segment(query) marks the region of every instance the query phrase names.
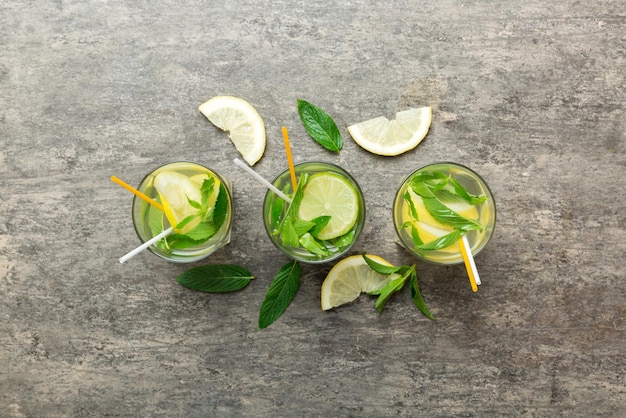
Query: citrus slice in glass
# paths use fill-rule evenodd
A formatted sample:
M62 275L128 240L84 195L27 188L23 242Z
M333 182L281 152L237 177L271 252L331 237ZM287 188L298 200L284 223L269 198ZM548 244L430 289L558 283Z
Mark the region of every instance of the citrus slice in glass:
M303 196L298 209L298 218L309 221L320 216L331 216L330 222L316 235L321 240L328 240L348 233L357 221L359 208L359 199L357 191L351 183L344 177L338 174L329 172L320 172L311 175L304 187Z
M236 97L228 96L217 96L210 99L199 106L199 110L209 121L222 130L227 131L232 142L245 160L251 166L255 164L262 156L264 152L266 144L266 133L264 123L262 119L253 106L245 100Z
M199 210L190 205L188 199L201 203L201 192L197 182L192 181L189 177L174 171L161 171L155 177L154 182L154 186L157 191L164 209L165 215L171 226L175 226L187 217L196 214ZM185 234L200 223L200 218L195 218L181 229L175 229L177 233Z
M383 288L386 284L400 276L396 274L384 275L373 270L366 262L362 255L355 255L346 258L338 262L329 272L322 285L321 294L321 306L322 310L327 310L356 300L362 292L372 292ZM380 264L391 266L387 261L378 256L368 254L367 256L374 261Z
M394 119L390 120L383 116L378 117L349 126L348 131L357 144L368 151L378 155L387 156L395 156L415 148L424 138L427 134L432 120L432 111L431 107L420 107L397 112Z

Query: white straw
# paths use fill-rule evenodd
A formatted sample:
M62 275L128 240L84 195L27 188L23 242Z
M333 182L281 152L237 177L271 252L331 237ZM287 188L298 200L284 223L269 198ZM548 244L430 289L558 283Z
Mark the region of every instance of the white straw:
M471 250L466 234L463 234L461 238L462 240L462 245L465 247L469 262L470 266L472 270L476 285L481 285L481 283L477 268L475 262L474 258L472 254Z
M257 173L251 168L242 161L235 157L234 162L245 170L277 195L288 203L291 203L291 199L288 197L272 184L264 178Z
M136 255L149 247L156 242L168 235L173 231L173 227L169 227L169 228L163 231L159 234L144 243L119 259L119 263L123 263Z

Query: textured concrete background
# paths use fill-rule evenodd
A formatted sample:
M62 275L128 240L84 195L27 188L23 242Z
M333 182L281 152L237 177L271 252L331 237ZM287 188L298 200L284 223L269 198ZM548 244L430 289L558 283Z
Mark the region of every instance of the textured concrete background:
M576 1L331 1L303 2L250 0L225 2L196 1L67 0L47 1L2 0L0 10L0 365L0 416L426 416L619 417L626 408L626 284L623 266L626 249L625 134L626 3L622 0ZM498 224L491 243L476 259L484 285L472 295L463 268L418 264L422 293L438 320L428 321L411 304L408 288L394 297L380 316L369 297L330 312L320 311L320 285L331 265L303 266L303 282L293 304L277 322L263 332L257 328L258 309L273 275L288 260L271 245L262 227L260 207L265 192L231 161L238 155L226 136L198 113L197 105L221 93L250 100L265 120L269 142L264 156L254 169L269 178L286 168L280 126L289 126L296 161L317 159L341 164L358 179L366 195L367 221L354 252L372 251L397 264L415 261L395 244L390 211L397 181L418 166L443 159L465 163L484 176L498 200ZM250 269L259 279L237 294L209 295L186 290L172 280L189 266L169 264L146 252L121 266L116 259L138 244L130 219L131 196L108 179L112 173L133 184L157 165L182 159L203 162L225 175L235 186L236 209L232 244L202 263L237 263ZM347 134L347 125L423 104L434 108L431 132L418 149L395 158L376 157L359 148ZM319 105L335 118L347 143L339 155L328 153L307 137L297 114L298 97Z

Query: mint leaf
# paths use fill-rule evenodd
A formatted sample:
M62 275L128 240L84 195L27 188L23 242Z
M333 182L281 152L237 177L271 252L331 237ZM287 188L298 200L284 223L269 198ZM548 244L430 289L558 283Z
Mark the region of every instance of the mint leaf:
M183 249L193 247L201 244L206 240L198 240L191 238L185 234L179 234L173 233L166 237L169 248L174 249Z
M283 266L273 280L269 288L261 305L259 319L259 328L263 329L269 326L282 315L295 296L300 284L300 265L298 261L294 260Z
M217 265L208 265L191 268L182 274L176 277L176 281L183 286L194 290L206 292L230 292L239 290L247 286L251 280L255 278L247 269L239 266L228 264L219 264Z
M175 226L175 229L179 230L183 228L193 220L197 218L199 215L197 212L196 214L187 216Z
M416 248L420 250L439 250L447 247L457 242L463 234L463 232L456 229L451 232L447 234L433 240L427 243L419 244L416 245Z
M370 268L377 272L381 274L387 275L395 273L403 269L403 267L389 266L378 263L373 260L364 253L362 256Z
M202 210L202 206L201 203L195 201L186 196L188 204L192 207L198 210Z
M328 249L309 233L307 232L300 237L299 242L306 250L313 254L321 256L327 256L331 253Z
M220 183L219 193L214 206L213 210L211 214L211 219L216 230L218 232L224 223L228 213L229 207L229 201L228 192L224 185Z
M296 219L293 223L294 228L296 232L297 236L301 236L306 233L310 231L316 224L315 223L311 221L307 221L300 219Z
M331 218L331 216L326 215L322 215L311 220L313 221L310 221L315 223L315 225L311 231L311 235L315 237L326 227L329 222Z
M208 208L208 201L213 192L215 183L215 177L211 177L204 180L201 186L201 207L206 211L211 208Z
M286 219L281 228L280 233L280 238L283 245L291 247L297 247L299 242L299 238L297 232L291 219Z
M410 214L413 220L417 221L418 220L418 214L414 203L408 190L404 193L403 197L405 201L408 205Z
M433 315L431 314L424 301L420 293L418 285L417 276L416 272L413 270L410 277L410 288L413 301L416 306L424 315L430 319L435 319Z
M344 247L346 247L350 245L355 241L356 237L356 231L357 230L353 229L352 230L343 235L328 241L329 242L336 247L340 249Z
M207 222L202 222L186 234L190 239L202 242L207 240L216 234L218 230L213 223Z
M435 220L442 224L449 225L455 228L463 231L474 230L482 231L482 226L478 223L462 216L450 209L438 200L435 198L422 197L425 207Z
M284 208L286 202L282 198L275 197L271 204L271 219L272 225L274 229L278 228Z
M469 203L473 205L477 205L485 202L487 197L483 195L477 196L479 195L473 195L467 192L467 190L456 180L450 177L449 181L453 186L456 193L463 199Z
M302 123L310 136L323 147L330 151L337 152L341 150L343 145L343 139L333 119L322 109L310 103L303 100L298 100L298 110Z

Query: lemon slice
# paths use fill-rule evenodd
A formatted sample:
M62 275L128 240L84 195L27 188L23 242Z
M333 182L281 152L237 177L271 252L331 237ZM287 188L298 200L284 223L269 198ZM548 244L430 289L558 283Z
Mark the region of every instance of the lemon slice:
M169 171L162 171L156 175L154 182L154 186L158 193L163 206L165 215L170 225L175 226L184 219L189 216L197 213L198 209L194 208L189 204L188 199L198 202L201 202L201 193L199 185L186 176L177 172ZM184 234L191 230L201 221L198 217L187 224L181 229L175 232Z
M347 234L357 221L359 209L359 199L358 194L353 185L344 177L338 174L329 172L320 172L311 175L303 190L303 195L298 212L299 218L309 221L320 216L331 216L329 223L318 233L317 238L324 240L335 238Z
M252 166L261 158L264 152L266 144L266 133L263 120L252 105L246 101L242 99L230 96L217 96L210 99L199 106L199 110L209 121L222 130L229 132L230 139L247 163Z
M397 113L394 120L390 120L383 116L375 118L349 126L348 131L357 144L368 151L378 155L387 156L395 156L415 148L424 138L427 134L432 120L432 110L430 106L405 110Z
M337 263L329 272L322 285L321 294L321 306L322 310L327 310L353 301L358 298L362 292L370 292L378 290L382 288L391 281L399 277L398 274L383 275L373 270L366 262L362 255L355 255L346 258ZM367 256L377 263L390 266L390 263L378 256L368 254Z

